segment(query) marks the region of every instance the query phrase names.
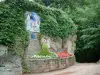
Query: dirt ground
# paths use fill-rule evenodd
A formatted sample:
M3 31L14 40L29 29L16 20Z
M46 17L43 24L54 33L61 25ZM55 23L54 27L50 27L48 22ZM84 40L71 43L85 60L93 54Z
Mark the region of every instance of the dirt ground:
M75 65L65 69L61 70L59 70L51 72L46 73L32 74L23 74L26 75L100 75L100 64L92 63L83 63L79 64L79 63Z

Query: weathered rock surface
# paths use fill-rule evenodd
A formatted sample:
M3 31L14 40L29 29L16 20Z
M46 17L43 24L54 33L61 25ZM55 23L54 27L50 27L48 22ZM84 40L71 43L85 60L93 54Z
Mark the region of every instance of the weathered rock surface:
M6 60L1 64L0 69L0 75L22 75L22 69L21 62L21 58L17 56L8 55L4 60Z
M7 55L7 50L8 50L7 46L0 45L0 57L2 57L6 55Z
M35 40L30 40L28 47L25 53L26 53L25 56L25 58L32 57L34 54L35 53L41 49L39 42L36 38Z
M43 36L41 40L42 43L46 42L50 47L51 50L58 51L60 49L62 49L62 40L59 38L56 39L45 36ZM65 43L64 48L67 49L70 54L74 55L74 51L76 50L76 43L75 43L77 36L76 35L74 36L70 36L67 38L66 39Z

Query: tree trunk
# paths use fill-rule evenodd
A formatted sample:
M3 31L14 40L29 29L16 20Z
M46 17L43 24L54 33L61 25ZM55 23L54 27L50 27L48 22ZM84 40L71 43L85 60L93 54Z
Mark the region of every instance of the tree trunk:
M65 42L64 39L62 39L62 50L64 47Z

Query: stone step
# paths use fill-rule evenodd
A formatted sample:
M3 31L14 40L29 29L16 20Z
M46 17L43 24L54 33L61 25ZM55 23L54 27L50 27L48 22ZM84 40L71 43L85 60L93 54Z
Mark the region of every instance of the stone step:
M40 51L41 47L39 43L39 40L35 40L37 39L33 40L30 40L28 47L26 51L26 56L33 56L34 54L35 53L39 51Z

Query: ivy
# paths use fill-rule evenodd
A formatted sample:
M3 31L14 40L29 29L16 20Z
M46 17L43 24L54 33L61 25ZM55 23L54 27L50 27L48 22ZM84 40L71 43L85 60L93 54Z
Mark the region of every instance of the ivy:
M1 3L0 4L0 44L3 44L9 46L13 46L13 48L19 45L16 44L20 42L23 44L23 48L24 50L28 40L27 38L28 36L26 29L25 28L25 17L24 15L26 11L33 11L37 13L39 16L40 14L41 20L41 27L40 25L41 30L41 34L46 35L52 37L61 37L59 38L64 39L70 35L75 34L75 29L76 31L74 24L74 23L70 17L69 17L67 13L60 9L47 7L42 5L38 3L33 0L34 1L22 0L6 0L5 2ZM12 50L16 50L14 51L17 52L21 53L19 51L15 51L20 49L18 48Z
M25 24L25 20L23 12L19 7L18 9L12 8L9 4L5 4L4 2L2 3L0 3L0 44L7 45L10 50L13 50L11 51L18 55L23 56L22 53L24 53L25 48L27 44L28 39L27 35L28 37L28 33L26 31ZM19 41L20 43L21 46L20 46L19 45ZM19 47L20 47L22 49L19 49Z
M34 11L38 13L41 17L42 18L41 27L41 32L42 34L54 37L66 38L67 37L70 35L75 34L75 29L76 31L74 24L74 23L70 17L69 17L67 13L62 10L54 8L46 7L37 3L34 1L32 2L34 3L30 2L32 3L26 2L25 6L26 5L28 7L23 6L27 9L24 10L28 10L28 8L34 9Z

